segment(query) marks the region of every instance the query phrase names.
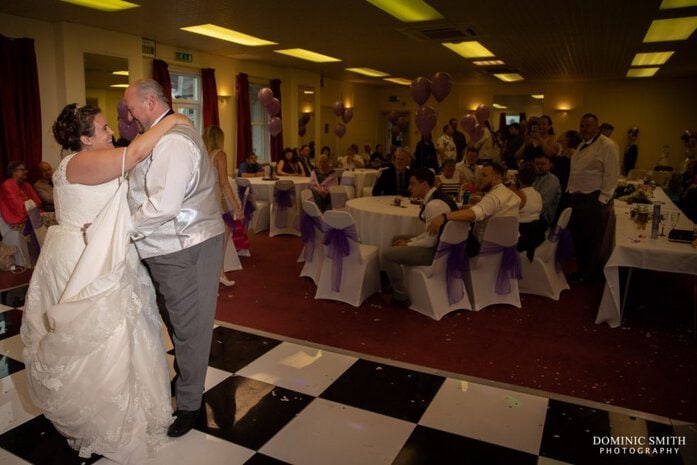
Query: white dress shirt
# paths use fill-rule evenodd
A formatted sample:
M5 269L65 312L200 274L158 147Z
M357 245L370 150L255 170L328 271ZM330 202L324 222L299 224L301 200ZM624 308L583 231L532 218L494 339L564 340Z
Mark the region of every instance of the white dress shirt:
M481 221L491 217L510 216L519 217L520 198L503 184L498 184L491 189L477 204L471 207L472 210L475 215L475 221Z
M543 203L542 196L536 189L530 186L521 189L521 191L525 193L526 199L526 203L519 211L519 223L526 223L538 220L542 211Z
M438 216L451 211L450 207L443 201L439 199L430 200L436 189L434 187L427 193L423 200L425 207L423 213L425 223L424 226L428 225L432 220ZM408 246L431 247L435 247L439 239L439 235L436 234L432 235L426 231L423 233L414 237L407 243Z
M588 141L584 141L572 158L568 186L568 193L582 193L586 194L596 191L601 191L598 200L605 205L613 197L619 176L619 149L615 142L603 135L599 135Z

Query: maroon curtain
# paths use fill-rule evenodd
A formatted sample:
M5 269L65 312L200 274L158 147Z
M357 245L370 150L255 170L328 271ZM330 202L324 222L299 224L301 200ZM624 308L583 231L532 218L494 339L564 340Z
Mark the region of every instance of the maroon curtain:
M160 84L163 88L169 104L170 108L172 107L172 89L170 77L167 63L161 60L157 59L153 59L153 79Z
M504 112L503 111L500 115L498 128L502 131L506 130L507 127L506 122L506 113Z
M244 73L238 73L236 81L237 105L237 162L238 166L245 161L246 155L253 147L252 137L251 120L250 92L248 75Z
M278 161L282 159L283 155L283 134L282 132L275 136L271 136L270 151L270 159L274 161ZM281 79L272 79L270 82L270 89L272 90L274 97L281 101ZM278 117L282 119L282 111L280 111Z
M217 89L215 77L215 69L208 68L210 69L202 69L202 108L204 128L214 125L219 126L219 115Z
M30 171L30 179L37 177L36 167L41 160L42 142L41 112L37 65L33 39L27 38L10 39L0 34L0 154L3 173L9 161L22 160Z

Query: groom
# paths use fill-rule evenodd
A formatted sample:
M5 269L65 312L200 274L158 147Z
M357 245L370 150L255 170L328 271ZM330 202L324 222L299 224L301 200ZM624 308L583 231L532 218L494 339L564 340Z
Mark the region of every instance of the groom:
M224 228L218 204L217 179L201 138L191 126L178 125L161 138L149 157L135 167L129 175L129 202L133 216L135 231L133 239L140 256L149 270L155 286L160 311L174 345L176 377L176 418L167 431L170 437L182 436L193 428L201 404L211 343L218 287L218 276L222 265ZM141 131L150 128L171 112L162 87L154 80L136 80L125 90L124 101L131 117L137 122Z

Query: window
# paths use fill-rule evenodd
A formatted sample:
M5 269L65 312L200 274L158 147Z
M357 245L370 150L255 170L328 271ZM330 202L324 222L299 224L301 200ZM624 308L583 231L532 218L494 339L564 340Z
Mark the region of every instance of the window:
M269 86L261 81L252 82L251 79L249 84L250 94L250 109L252 133L252 140L253 148L257 156L258 162L269 162L270 144L270 134L268 130L268 116L265 107L258 99L258 91L262 88Z
M172 102L174 111L185 115L191 120L199 133L202 133L202 102L201 81L199 73L176 71L170 71L170 77L172 88Z

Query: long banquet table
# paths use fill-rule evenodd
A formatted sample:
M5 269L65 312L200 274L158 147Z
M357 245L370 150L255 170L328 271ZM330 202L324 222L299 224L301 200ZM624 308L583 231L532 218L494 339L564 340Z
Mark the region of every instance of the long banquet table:
M688 243L670 242L667 236L670 229L669 221L665 221L665 236L660 236L656 239L651 239L651 221L646 225L646 229L640 230L630 217L633 206L616 200L613 210L614 216L614 248L604 270L606 282L595 324L606 323L613 328L621 325L623 308L621 302L622 289L620 289L619 267L637 268L657 271L688 274L697 276L697 250ZM662 203L661 213L667 217L669 211L680 211L661 189L657 187L652 200ZM679 222L675 228L693 230L693 224L681 211ZM649 205L649 212L653 207Z

